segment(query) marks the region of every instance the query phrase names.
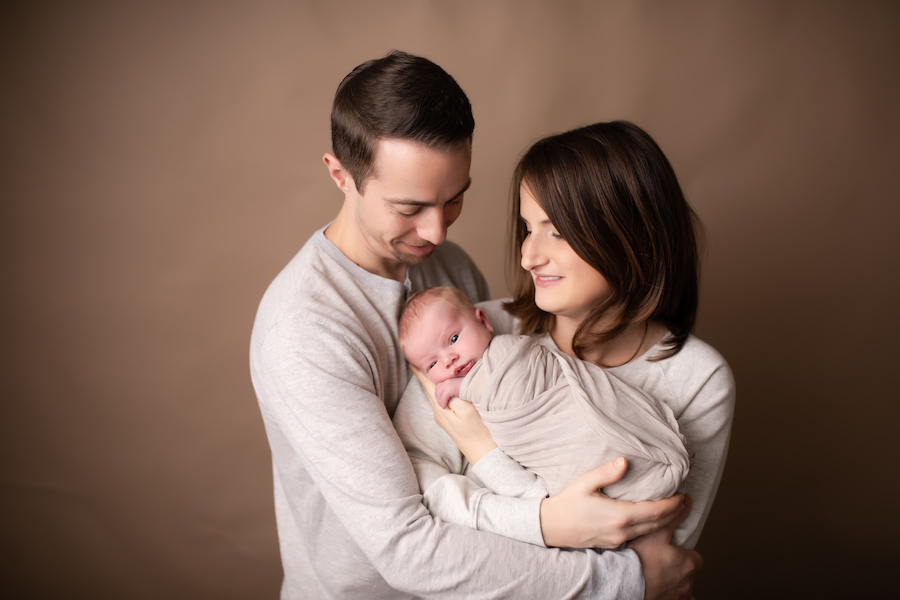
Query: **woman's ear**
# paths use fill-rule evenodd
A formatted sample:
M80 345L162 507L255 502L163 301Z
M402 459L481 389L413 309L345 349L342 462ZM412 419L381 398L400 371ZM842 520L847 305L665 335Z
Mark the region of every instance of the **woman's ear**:
M323 157L323 161L326 165L330 176L340 190L345 193L356 191L355 183L352 177L342 164L338 158L332 154L326 153Z
M476 319L483 324L490 333L494 333L494 330L486 314L480 309L476 308L475 313Z

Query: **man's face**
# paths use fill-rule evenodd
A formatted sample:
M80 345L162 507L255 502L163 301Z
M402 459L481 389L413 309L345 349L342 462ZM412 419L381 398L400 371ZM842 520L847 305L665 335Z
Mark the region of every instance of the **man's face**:
M448 228L460 215L464 194L470 183L471 150L469 144L447 151L435 150L412 141L391 139L377 142L373 174L365 183L362 195L357 190L351 194L359 243L382 263L394 261L406 264L416 264L428 257L435 247L445 240Z
M491 340L493 329L485 314L478 309L464 312L445 300L437 299L423 311L409 332L409 337L404 346L404 353L410 363L420 370L431 382L440 383L450 378L464 376L483 355Z

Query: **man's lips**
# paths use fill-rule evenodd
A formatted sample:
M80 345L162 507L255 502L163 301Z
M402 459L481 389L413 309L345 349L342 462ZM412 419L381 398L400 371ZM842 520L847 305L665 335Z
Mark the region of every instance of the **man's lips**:
M459 377L465 376L471 369L474 365L474 361L470 361L455 371L454 376Z
M426 243L422 245L414 245L404 242L400 242L403 246L406 249L410 252L419 256L426 256L430 254L434 249L435 245L430 243Z

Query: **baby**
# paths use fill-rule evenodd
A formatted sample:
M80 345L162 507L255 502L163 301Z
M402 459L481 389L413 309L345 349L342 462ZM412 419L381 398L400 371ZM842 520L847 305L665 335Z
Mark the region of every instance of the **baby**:
M438 286L411 296L400 317L399 331L401 347L408 361L436 385L435 394L440 407L446 408L451 397L462 397L475 405L499 449L533 473L543 482L548 494L555 494L579 475L621 455L629 459L629 470L623 479L603 489L608 496L633 501L662 499L676 493L689 469L691 456L671 409L592 364L571 357L542 345L528 336L495 335L487 316L458 289Z

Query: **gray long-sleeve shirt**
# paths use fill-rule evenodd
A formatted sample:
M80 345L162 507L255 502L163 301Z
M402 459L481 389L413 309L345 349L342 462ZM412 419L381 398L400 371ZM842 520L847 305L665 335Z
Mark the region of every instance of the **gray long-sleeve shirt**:
M394 423L410 455L423 492L425 504L433 514L444 520L538 545L543 544L539 517L540 499L547 489L534 473L525 469L498 449L486 454L473 468L448 435L435 423L431 407L419 382L413 378L396 410ZM735 398L734 379L726 361L715 349L691 334L680 352L664 361L649 360L661 350L665 337L645 354L623 365L605 370L670 407L683 434L690 442L695 455L682 490L693 499L691 512L674 533L674 541L685 548L694 548L709 514L722 475L729 445ZM490 319L497 335L517 333L519 323L501 308L499 300L478 304ZM548 335L535 336L542 345L559 350Z
M453 285L466 291L476 302L487 297L483 278L465 254L451 243L442 244L424 264L410 267L406 284L372 275L347 259L319 230L270 285L260 305L251 337L250 360L251 374L272 451L276 515L284 573L282 598L392 599L397 598L643 598L643 583L639 560L632 551L598 553L541 548L443 522L425 509L412 465L390 421L411 374L397 343L397 317L408 292L438 285Z
M550 349L528 336L499 335L494 337L484 355L466 375L460 387L460 397L474 404L496 443L503 452L539 477L550 495L556 494L578 476L619 456L628 457L628 469L623 479L603 489L608 496L633 502L668 498L677 492L689 469L690 452L671 409L633 386L626 384L597 366Z

